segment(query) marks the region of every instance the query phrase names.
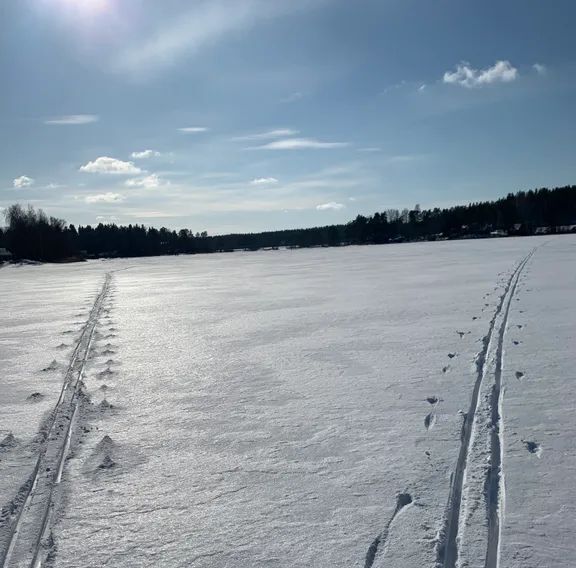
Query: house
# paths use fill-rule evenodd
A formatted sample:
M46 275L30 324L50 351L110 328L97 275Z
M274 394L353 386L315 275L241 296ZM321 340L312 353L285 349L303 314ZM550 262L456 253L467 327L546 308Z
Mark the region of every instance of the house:
M576 232L576 224L572 224L568 225L556 226L556 232L559 233L572 233Z
M0 248L0 262L8 261L12 260L12 253L5 248Z
M552 233L551 232L551 228L547 226L540 226L542 227L537 227L534 233L534 234L539 235L543 235Z

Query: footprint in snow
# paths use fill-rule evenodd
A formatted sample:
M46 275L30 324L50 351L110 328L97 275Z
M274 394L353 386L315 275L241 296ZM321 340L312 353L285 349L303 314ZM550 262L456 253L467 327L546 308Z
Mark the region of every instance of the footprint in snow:
M451 359L455 358L457 354L455 353L448 353L448 357Z
M522 380L524 377L525 376L523 372L519 371L517 371L516 370L515 375L518 380Z
M434 426L436 422L436 414L432 412L425 417L424 423L426 430L429 430L434 427Z
M522 440L522 442L525 446L528 451L532 454L534 454L539 458L541 457L543 450L541 444L538 443L534 441L530 441Z
M107 399L103 399L99 404L98 407L100 411L104 412L113 409L114 407Z
M42 369L42 372L48 372L56 370L58 368L58 364L56 360L53 360L48 366Z
M439 398L436 396L430 396L426 398L426 400L427 402L432 405L436 405L439 401Z
M117 465L114 459L118 451L116 444L109 436L105 435L96 446L84 464L84 469L85 473L95 473L112 469L117 466Z
M99 471L100 470L108 470L113 468L117 465L109 455L105 455L102 461L98 466Z
M6 451L17 446L18 442L12 432L9 432L0 442L0 452Z
M116 373L109 367L104 370L98 373L98 377L100 378L104 378L112 375Z
M37 392L35 392L28 396L26 400L29 402L35 403L39 402L46 396L41 393Z

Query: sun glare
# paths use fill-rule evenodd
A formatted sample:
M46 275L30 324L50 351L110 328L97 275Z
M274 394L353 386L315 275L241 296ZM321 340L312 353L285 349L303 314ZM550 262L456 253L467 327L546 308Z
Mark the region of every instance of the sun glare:
M112 0L57 0L55 1L68 11L73 11L77 13L91 14L95 14L107 11L110 7Z

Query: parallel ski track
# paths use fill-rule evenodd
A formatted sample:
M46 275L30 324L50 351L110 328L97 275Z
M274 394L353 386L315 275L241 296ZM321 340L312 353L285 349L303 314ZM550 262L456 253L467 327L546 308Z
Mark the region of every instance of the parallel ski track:
M40 479L46 468L45 462L48 451L56 446L57 460L52 469L52 474L47 480L49 485L48 496L43 505L44 510L40 527L36 535L25 535L34 544L30 554L32 559L29 566L35 568L41 566L42 558L42 543L49 529L53 506L54 489L60 483L65 462L68 455L73 426L79 403L79 388L90 351L97 323L110 288L112 273L107 273L101 290L95 300L87 321L82 330L70 359L58 400L52 412L44 442L31 475L28 481L24 500L12 522L9 532L5 549L0 557L0 568L10 568L15 548L21 537L21 529L28 515L33 515L30 507L38 486L42 481L46 483L46 478ZM59 432L55 430L59 417L69 415L65 432Z
M510 277L491 321L488 333L483 340L483 348L477 358L477 377L474 386L470 406L463 425L461 439L461 446L456 468L452 476L450 494L445 523L445 537L438 563L445 568L456 568L459 552L458 539L461 510L463 485L472 441L472 434L479 402L479 394L487 373L486 369L489 350L496 343L496 368L493 376L492 403L491 464L486 485L487 493L488 527L487 550L484 568L498 568L499 560L500 539L503 491L502 454L503 450L501 420L501 383L503 363L503 344L511 305L521 273L537 249L534 249L522 259ZM503 313L503 319L496 330L497 319Z

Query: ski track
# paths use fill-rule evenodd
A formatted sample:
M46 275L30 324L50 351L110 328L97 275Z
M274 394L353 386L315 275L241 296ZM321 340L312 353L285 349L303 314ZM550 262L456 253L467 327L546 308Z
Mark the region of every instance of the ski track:
M92 306L90 313L70 358L59 397L47 424L41 431L44 439L36 463L30 476L18 495L19 501L23 502L12 514L5 526L0 528L0 537L5 546L0 551L0 568L20 567L39 568L51 550L44 544L49 540L52 517L55 509L55 493L61 481L66 460L68 456L77 414L82 401L82 381L86 364L90 354L95 331L110 289L112 272L106 274L104 283Z
M451 487L442 534L437 550L437 565L446 568L458 568L464 540L469 501L477 500L482 497L477 490L478 480L473 477L468 481L469 470L473 464L480 470L484 468L487 472L480 491L485 499L487 518L485 568L499 568L500 538L504 496L502 400L501 395L504 343L511 305L522 272L537 249L533 249L517 266L509 278L491 321L487 335L483 339L483 347L476 359L477 376L473 390L469 410L464 418L461 437L461 446L455 470L451 477ZM487 430L489 465L486 469L486 456L482 451L482 436ZM481 396L489 388L489 396ZM471 492L476 494L469 498Z

